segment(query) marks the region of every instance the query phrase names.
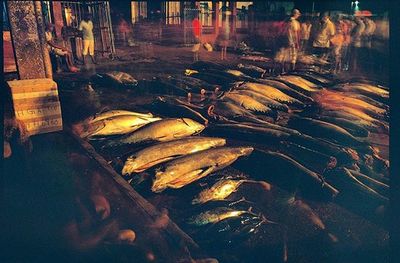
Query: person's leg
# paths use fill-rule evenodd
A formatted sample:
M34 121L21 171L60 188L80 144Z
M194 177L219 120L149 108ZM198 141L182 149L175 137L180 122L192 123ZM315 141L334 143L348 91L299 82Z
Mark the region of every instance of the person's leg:
M91 59L93 63L93 64L97 64L97 63L94 57L94 40L90 40L89 45L89 52Z
M82 53L83 61L85 65L87 64L86 55L88 54L89 46L89 41L87 40L83 40L83 48Z

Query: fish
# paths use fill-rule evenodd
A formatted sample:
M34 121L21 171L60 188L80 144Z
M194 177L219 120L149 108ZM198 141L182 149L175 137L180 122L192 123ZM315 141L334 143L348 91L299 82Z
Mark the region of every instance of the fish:
M295 160L307 168L320 174L323 174L325 170L334 168L339 165L343 165L340 163L338 163L337 159L333 156L325 154L317 150L313 150L301 145L287 141L280 142L279 152L284 154Z
M207 113L207 115L219 121L225 120L226 121L232 120L241 122L244 121L248 122L264 124L268 124L268 122L260 119L244 108L230 102L226 101L219 101L214 105L209 106Z
M133 173L139 173L164 162L189 154L215 147L226 145L226 140L221 138L203 137L189 137L181 139L167 142L162 142L153 146L148 147L133 154L128 157L123 167L122 172L123 175L129 175Z
M347 93L338 92L334 92L325 90L314 96L314 100L318 103L323 104L342 106L348 107L362 111L371 116L375 118L384 119L387 117L387 111L384 109L373 105L360 99L349 96Z
M157 117L141 117L133 115L119 115L92 122L87 125L87 130L81 135L84 137L91 138L125 134L132 132L149 123L161 120L161 118Z
M246 79L251 79L253 78L249 76L238 70L230 69L226 70L225 71L225 72L234 76Z
M240 59L248 61L267 62L270 62L271 60L270 58L261 56L245 55L243 56L241 56Z
M279 90L271 86L265 84L250 82L246 82L238 87L237 90L244 89L251 90L259 93L270 98L278 101L282 103L289 104L289 105L306 106L302 102L292 97L287 95Z
M223 98L224 100L228 100L233 102L236 104L254 112L263 113L271 113L272 111L270 108L259 102L253 98L249 96L233 92L229 92L228 94L227 92Z
M258 79L257 81L264 84L269 85L296 99L304 103L312 103L315 101L309 96L304 94L304 91L303 93L296 90L290 87L284 83L280 81L271 79Z
M150 118L154 116L153 115L152 113L142 113L124 110L112 110L97 114L92 117L88 118L85 122L90 123L96 122L104 119L108 119L108 118L117 116L122 115L129 115L146 118Z
M310 118L294 117L294 116L289 119L288 124L290 128L296 129L305 134L313 136L320 138L328 139L343 145L357 146L364 143L352 135L346 130L337 125L333 124L323 121Z
M311 72L304 71L300 72L302 71L298 72L291 72L290 74L292 75L299 76L305 79L321 85L327 85L331 83L332 82L328 79L321 76L316 75L311 73Z
M104 76L109 78L116 82L116 83L124 85L137 85L138 83L139 82L135 79L129 74L124 72L116 71L110 71L112 72L105 73Z
M316 85L313 83L298 76L290 75L281 75L283 76L279 76L279 78L299 87L307 91L311 92L315 92L320 90L317 85Z
M254 77L258 78L263 76L266 72L266 70L262 68L252 65L239 63L237 66L238 69L248 75L252 77Z
M150 108L152 111L157 112L161 115L170 117L171 118L176 118L180 117L189 118L202 124L206 126L208 125L208 119L201 114L195 107L193 104L185 103L179 99L173 98L162 97L158 97L152 104L145 106Z
M272 187L268 183L259 181L261 182L250 180L239 180L223 179L214 184L211 188L205 189L199 193L197 197L192 200L192 204L202 204L211 201L225 200L229 196L236 191L241 184L246 183L262 183L266 189L270 189Z
M289 111L289 107L285 104L283 104L270 98L265 96L260 93L255 92L250 90L239 90L238 93L242 95L245 95L251 97L257 101L263 104L272 109L280 110L281 111L287 112Z
M236 169L245 171L256 180L266 180L272 184L274 184L291 192L295 192L300 190L305 194L315 195L326 198L331 199L335 198L339 192L334 186L326 182L322 176L308 169L293 159L284 154L278 152L256 149L249 157L237 161L233 166Z
M214 224L223 220L234 217L238 217L244 214L250 214L256 216L258 216L257 215L248 210L237 210L224 207L217 207L217 208L201 213L198 215L190 218L188 222L189 224L193 224L199 226L201 226L209 224Z
M197 134L204 130L205 126L199 123L188 118L170 118L153 122L146 125L131 133L126 135L121 138L111 140L104 146L107 147L118 146L128 144L141 143L155 141L168 141L172 140L186 137Z
M165 164L165 166L156 170L155 179L152 186L152 191L157 193L169 188L180 188L197 180L208 175L213 172L220 170L230 165L240 157L250 155L254 148L250 147L221 147L217 148L211 149L187 155L169 162Z
M375 100L377 100L384 103L387 103L389 99L389 91L372 85L361 83L344 83L346 84L341 84L333 86L332 89L338 90L346 92L351 92L356 93L367 96Z
M389 199L376 191L362 182L353 175L348 168L340 167L328 172L329 173L323 174L326 181L334 185L340 192L340 196L345 202L348 200L358 200L357 203L361 202L365 206L373 206L373 209L380 205L388 204Z
M343 118L339 118L324 116L318 116L317 118L320 120L337 125L343 128L349 132L351 134L356 137L367 137L369 136L369 132L366 128L361 125L356 121L351 121Z

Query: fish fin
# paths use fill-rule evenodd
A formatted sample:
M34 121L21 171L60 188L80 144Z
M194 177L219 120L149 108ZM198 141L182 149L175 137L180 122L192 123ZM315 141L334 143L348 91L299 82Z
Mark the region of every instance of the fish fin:
M197 180L211 173L215 168L215 166L209 166L208 168L204 169L200 169L192 171L181 176L180 178L184 178L189 179L187 182L182 185L179 183L181 182L179 178L175 180L168 183L168 186L172 188L180 188Z

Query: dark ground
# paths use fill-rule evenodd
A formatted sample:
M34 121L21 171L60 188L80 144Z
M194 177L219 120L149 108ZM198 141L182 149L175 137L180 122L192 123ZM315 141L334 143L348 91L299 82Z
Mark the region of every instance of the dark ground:
M138 96L135 91L115 90L110 86L90 92L85 89L92 75L114 70L127 72L137 79L150 79L155 76L174 74L182 74L184 70L192 61L192 54L189 48L160 47L156 45L151 56L138 55L138 48L127 48L119 50L118 55L122 60L99 59L99 65L91 65L77 74L71 73L62 73L54 76L59 87L65 125L78 121L104 108L142 110L141 106L150 102L153 96ZM358 214L334 203L307 200L307 202L321 218L328 230L337 237L339 242L332 245L321 241L320 234L307 227L301 218L290 218L291 230L288 246L289 252L289 262L388 262L388 234L381 219ZM25 189L21 189L22 200L29 200L29 194L39 188L44 192L51 192L55 184L63 183L67 192L70 179L67 170L59 172L64 167L69 168L68 164L57 163L56 160L63 162L68 151L82 151L70 138L61 134L43 135L33 138L34 148L38 154L33 162L40 171L48 169L47 164L42 160L53 160L51 172L40 173L46 175L39 180L35 180ZM143 255L143 251L152 250L151 244L159 244L153 250L157 255L157 249L167 249L169 241L158 240L157 232L151 233L138 211L116 188L106 174L102 180L105 193L113 205L114 216L120 219L122 225L137 230L138 240L135 248L117 249L107 256L127 259ZM200 186L196 185L180 193L176 191L170 191L157 195L138 189L141 194L159 210L168 209L170 218L188 233L196 235L195 231L185 225L186 212L190 209L189 201L194 191L198 191ZM265 250L265 247L258 247L256 242L249 250L239 252L237 247L222 248L216 251L212 244L202 246L210 256L216 256L224 262L240 262L245 258L253 262L265 262L265 257L278 255L280 240L264 240L262 244L268 244L274 253L260 253L262 257L256 254ZM208 52L201 50L200 59L215 61L219 61L219 52ZM244 190L244 195L251 200L258 200L260 196L255 189ZM228 64L235 65L240 61L236 55L228 53ZM48 213L49 208L43 207L44 211L38 210L32 214L41 217ZM44 220L39 225L39 233L52 224ZM21 200L21 196L10 196L15 202ZM232 168L227 171L231 174L236 174L240 172ZM22 236L28 231L20 230ZM260 64L266 68L272 65ZM98 260L101 256L97 255L93 257ZM262 202L259 206L266 209ZM265 214L272 211L262 210ZM237 259L236 254L241 255ZM185 252L180 251L184 256Z

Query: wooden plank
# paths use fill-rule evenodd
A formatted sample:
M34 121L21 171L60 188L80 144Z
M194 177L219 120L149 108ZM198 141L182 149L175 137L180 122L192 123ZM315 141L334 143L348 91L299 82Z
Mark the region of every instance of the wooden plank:
M13 100L13 105L15 113L17 119L21 120L25 125L29 134L32 135L62 130L63 128L63 124L61 108L58 96L57 84L52 79L32 79L28 80L9 81L8 83L10 87Z
M86 141L81 138L76 134L67 126L64 130L73 137L81 146L102 168L108 172L108 173L117 184L120 190L125 194L133 201L147 214L154 220L155 220L161 216L161 213L151 204L146 200L139 194L112 168L102 156L97 153L93 146ZM199 249L198 244L189 236L178 227L172 220L168 218L168 226L162 230L165 234L169 236L173 236L179 234L183 240L187 243L188 247L194 249Z

